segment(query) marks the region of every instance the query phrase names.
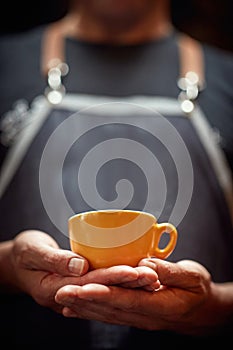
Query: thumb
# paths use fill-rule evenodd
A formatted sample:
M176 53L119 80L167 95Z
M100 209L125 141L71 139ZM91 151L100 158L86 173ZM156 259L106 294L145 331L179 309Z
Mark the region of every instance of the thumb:
M54 273L65 276L80 276L84 274L88 271L88 263L86 259L68 250L57 249L46 246L44 246L41 250L42 255L38 256L36 263L37 269L45 270Z
M86 259L76 254L69 250L60 249L52 237L43 232L31 230L29 231L25 231L20 234L15 241L14 250L15 261L24 268L31 270L47 271L53 273L65 276L80 276L87 272L89 267Z
M196 262L189 260L183 260L176 263L171 262L155 258L152 259L145 259L140 262L146 265L148 260L148 264L155 263L155 271L157 272L160 283L168 287L175 287L183 289L196 289L200 284L200 280L207 278L209 278L209 274L203 266Z

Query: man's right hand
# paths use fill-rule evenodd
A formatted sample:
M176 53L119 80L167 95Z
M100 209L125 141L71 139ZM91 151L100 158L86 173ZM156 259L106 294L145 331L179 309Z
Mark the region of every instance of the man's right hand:
M104 269L100 269L89 271L88 261L80 256L69 250L60 249L55 240L46 233L35 230L22 231L13 241L4 242L0 244L1 265L0 270L0 285L6 288L26 293L32 296L37 303L61 313L63 307L55 302L55 295L60 288L66 285L83 285L89 283L98 283L108 285L119 285L130 288L142 288L146 290L153 290L159 288L160 284L157 273L151 267L141 266L134 268L127 266L116 266Z

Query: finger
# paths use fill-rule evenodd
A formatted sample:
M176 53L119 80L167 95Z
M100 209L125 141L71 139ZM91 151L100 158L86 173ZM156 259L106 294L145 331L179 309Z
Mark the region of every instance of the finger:
M138 272L138 279L135 281L130 282L122 283L121 287L132 288L144 288L145 290L152 291L157 290L160 286L160 281L158 280L158 276L156 272L152 269L146 266L140 266L135 268Z
M80 300L85 301L91 302L91 304L99 304L104 305L109 308L110 307L116 308L127 311L131 312L145 312L147 308L151 311L151 303L153 300L153 293L149 293L140 289L137 290L133 289L125 289L120 287L114 286L109 286L93 283L82 286L66 285L58 290L55 297L56 302L72 309L74 309L75 305L79 305Z
M66 317L73 317L84 319L94 320L103 322L111 324L134 326L139 328L150 329L151 327L151 319L147 317L144 313L131 312L128 310L120 309L114 306L102 304L103 303L94 303L91 301L87 301L81 300L75 303L69 307L65 306L62 311L62 314Z
M139 273L138 270L132 267L125 265L118 265L120 266L115 266L107 268L102 268L94 270L91 271L81 277L80 280L82 285L90 283L95 283L107 285L118 285L124 283L133 283L137 281L139 277Z
M113 323L134 325L142 328L151 327L151 317L147 317L153 312L153 317L158 325L161 319L161 310L163 310L166 304L166 300L157 300L156 295L160 292L150 293L141 289L126 289L115 286L107 286L95 284L90 284L82 287L80 286L65 286L56 293L55 299L57 303L64 306L63 315L69 317L69 313L68 308L72 313L72 317L76 317L92 319L96 319L101 321Z
M109 294L109 287L101 284L97 284L93 283L91 284L87 284L83 286L72 285L68 285L64 286L58 290L55 296L55 300L57 303L70 308L74 307L80 299L85 299L83 300L91 301L94 299L98 299L99 296L106 297L106 294Z
M72 285L81 286L92 283L96 283L106 285L116 285L126 282L124 283L130 282L137 281L138 277L138 271L130 266L115 266L113 267L93 270L81 276L69 276L63 277L59 275L37 271L38 276L40 276L42 281L41 284L46 290L48 285L55 291L62 287L66 285Z

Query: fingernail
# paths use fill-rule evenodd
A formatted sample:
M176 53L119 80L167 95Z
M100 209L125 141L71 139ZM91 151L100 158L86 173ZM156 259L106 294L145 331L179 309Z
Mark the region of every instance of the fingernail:
M84 260L77 258L72 258L69 263L68 266L69 271L73 274L80 276L82 274L84 265Z
M150 292L153 292L154 290L155 289L151 286L145 286L144 289Z
M161 288L160 284L159 286L157 285L149 285L142 288L144 288L144 289L151 292L155 292L160 290Z

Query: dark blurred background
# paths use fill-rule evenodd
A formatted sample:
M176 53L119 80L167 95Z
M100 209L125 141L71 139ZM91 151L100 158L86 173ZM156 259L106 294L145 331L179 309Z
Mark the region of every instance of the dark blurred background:
M172 4L173 24L179 29L202 41L233 52L233 0L171 0ZM9 1L2 4L0 15L0 33L6 33L25 30L37 25L54 21L64 16L67 10L67 0L49 0L31 1L21 0L13 2Z

